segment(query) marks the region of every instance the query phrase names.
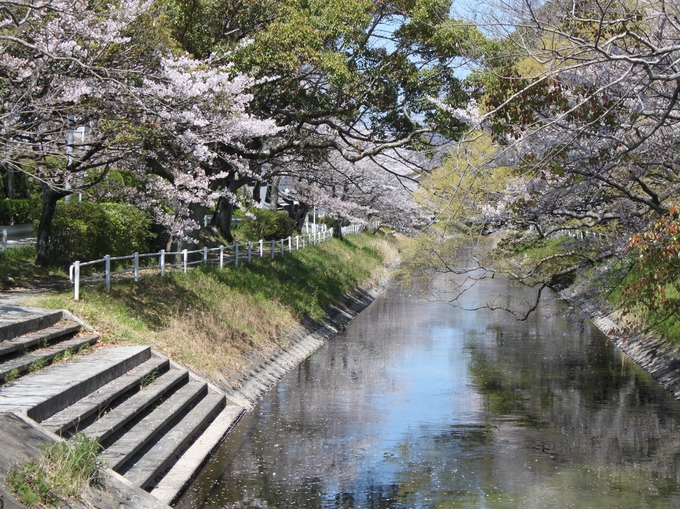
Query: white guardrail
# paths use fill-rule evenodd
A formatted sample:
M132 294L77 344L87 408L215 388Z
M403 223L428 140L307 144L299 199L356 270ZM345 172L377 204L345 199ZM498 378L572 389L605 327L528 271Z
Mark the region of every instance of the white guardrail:
M74 288L74 300L78 301L80 297L80 283L104 279L107 291L109 290L112 276L132 272L135 282L139 281L140 271L159 271L162 277L168 269L181 268L185 274L189 268L195 265L217 265L221 268L232 263L238 268L239 261L246 261L250 263L253 257L260 257L268 256L273 259L277 253L283 254L286 249L290 252L301 249L307 246L321 243L331 239L333 235L333 230L329 229L311 234L297 236L279 240L250 242L243 244L235 243L231 245L209 248L205 247L197 250L185 250L174 252L167 252L163 249L159 252L143 254L135 253L131 255L114 257L107 255L101 259L85 262L75 261L69 268L69 279ZM81 269L92 265L103 264L104 272L81 276ZM343 235L360 232L366 228L360 225L353 225L342 228ZM111 262L132 262L130 266L111 271ZM151 263L144 263L145 260L151 260Z

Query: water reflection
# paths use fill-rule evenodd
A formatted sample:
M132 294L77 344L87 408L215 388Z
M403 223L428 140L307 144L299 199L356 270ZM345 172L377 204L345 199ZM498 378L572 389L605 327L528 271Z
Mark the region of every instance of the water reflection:
M255 410L241 422L178 505L183 508L275 508L558 508L655 508L680 507L680 405L635 366L621 357L589 322L580 327L565 318L565 304L547 297L537 313L522 323L502 312L465 312L391 288L348 327L347 332L317 352L268 395ZM508 281L496 279L484 281L475 291L523 298Z

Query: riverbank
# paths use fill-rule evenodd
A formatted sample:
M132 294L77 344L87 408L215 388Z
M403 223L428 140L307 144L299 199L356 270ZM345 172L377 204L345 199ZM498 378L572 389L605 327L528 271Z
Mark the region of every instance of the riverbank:
M197 268L185 274L179 271L161 276L156 275L143 278L137 283L130 280L116 281L108 292L100 285L83 288L81 301L74 301L68 290L45 292L22 301L23 305L40 308L66 309L93 327L101 336L101 343L108 346L147 345L220 387L239 389L245 376L260 368L264 362L295 346L297 341L322 324L334 322L328 314L338 302L352 295L356 288L375 288L398 257L398 242L394 237L380 233L351 234L342 241L336 239L273 259L256 259L251 263L223 269Z
M95 287L88 288L81 302L74 302L68 293L62 290L27 295L25 299L14 299L14 303L34 307L67 309L102 333L102 344L95 347L144 345L185 365L225 394L229 404L247 411L288 372L336 334L342 334L347 323L369 305L384 290L389 274L389 268L398 258L398 245L394 237L378 234L361 234L339 241L335 240L272 260L263 260L250 266L224 270L196 269L187 274L175 273L165 277L148 277L136 284L131 281L116 281L111 292Z
M662 338L649 333L645 334L625 329L617 312L612 310L603 300L587 293L582 285L576 284L558 292L561 298L577 308L593 322L616 346L645 371L677 400L680 401L680 348L674 346Z
M659 335L651 332L643 333L631 329L625 325L620 315L601 295L601 291L596 290L586 276L579 276L569 284L554 288L558 295L576 309L575 314L582 318L589 318L617 347L646 372L676 399L680 402L680 346L676 346ZM559 239L546 249L542 246L517 248L512 242L498 250L501 240L507 237L507 234L496 234L493 239L493 249L497 250L494 260L501 259L511 266L518 268L521 272L528 273L535 269L539 260L557 258L555 254L560 252ZM554 274L560 271L562 267L545 265L543 279L555 281Z

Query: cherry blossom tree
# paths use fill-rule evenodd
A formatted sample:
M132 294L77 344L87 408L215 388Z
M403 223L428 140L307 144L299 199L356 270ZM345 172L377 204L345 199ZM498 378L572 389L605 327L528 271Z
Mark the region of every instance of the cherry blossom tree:
M102 192L129 200L151 211L175 238L182 239L198 225L191 216L192 206L209 207L218 199L232 201L233 182L239 178L255 178L241 155L249 152L248 141L280 132L271 121L258 121L244 110L252 97L247 90L258 82L235 72L227 61L199 60L148 50L144 26L149 4L131 2L96 13L84 2L6 3L0 40L8 57L1 63L5 77L2 116L2 165L26 173L42 183L44 208L40 223L36 263L45 263L51 221L57 200L72 193L99 189L112 169L132 175L135 185L108 183Z
M248 157L255 157L258 151L252 148L252 141L273 136L281 131L272 120L260 120L245 111L253 96L248 92L257 82L254 78L233 72L231 64L216 62L211 59L198 60L182 57L162 59L160 74L152 79L147 78L138 94L146 109L153 111L156 118L155 143L151 146L142 148L140 154L145 164L134 166L149 189L157 202L170 202L175 215L158 218L176 238L184 238L186 232L199 227L191 213L191 205L198 205L204 210L217 203L218 209L232 206L236 201L235 191L247 183L262 177L251 169Z
M0 43L3 55L0 65L1 84L0 89L0 150L2 165L9 170L25 173L41 183L43 198L43 208L38 235L36 263L45 264L49 230L57 200L77 190L85 190L102 182L111 167L125 156L117 139L122 134L115 124L126 113L127 75L141 77L145 66L140 60L133 67L120 50L131 40L125 33L149 6L142 2L122 2L119 7L100 12L89 9L87 2L76 0L33 1L0 2ZM73 135L76 130L87 135L77 140Z
M254 88L248 111L259 117L275 119L277 125L286 128L275 136L262 140L260 152L252 160L252 169L268 180L287 175L286 165L294 164L299 168L314 168L334 152L350 163L378 156L382 152L402 147L413 151L458 135L463 123L439 122L439 111L427 96L435 96L447 104L466 103L467 95L457 74L463 56L471 46L468 41L481 38L471 25L452 22L448 15L451 2L447 0L423 0L415 2L359 0L313 0L309 2L256 0L246 2L227 0L185 3L169 0L168 14L176 39L196 56L231 51L236 68L261 80ZM432 135L438 130L445 132L445 137ZM204 20L204 24L193 23L198 19Z
M513 0L477 5L475 16L486 34L497 37L497 51L480 59L480 70L467 77L471 87L478 91L480 115L447 112L454 117L471 124L470 139L477 137L480 130L490 134L497 145L493 156L480 161L474 170L481 179L506 166L515 169L505 177L503 189L485 196L484 206L474 212L477 223L519 230L540 238L569 234L576 237L560 256L561 266L542 271L556 259L538 261L535 268L521 277L531 284L553 284L555 273L562 276L601 261L605 257L626 257L629 239L669 213L679 192L677 139L680 134L678 103L679 92L677 68L680 34L678 5L660 1L629 2Z

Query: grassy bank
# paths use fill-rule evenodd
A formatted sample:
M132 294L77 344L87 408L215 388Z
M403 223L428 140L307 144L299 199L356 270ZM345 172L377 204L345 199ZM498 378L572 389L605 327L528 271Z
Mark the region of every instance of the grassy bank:
M180 363L205 374L214 380L219 380L221 372L242 369L247 354L257 351L265 355L284 341L282 332L306 316L321 318L327 306L356 287L374 285L397 256L396 239L387 235L366 233L347 236L343 241L335 240L271 259L257 259L250 265L242 264L237 268L196 268L186 274L174 272L162 277L156 275L144 277L137 284L130 280L115 281L108 293L101 285L84 287L81 292L81 301L73 301L71 289L50 292L28 299L24 304L37 307L64 308L86 321L101 333L103 344L148 344Z
M600 257L597 243L590 245L565 237L554 239L541 239L520 234L510 234L505 237L491 253L495 264L511 273L519 268L526 277L525 283L546 283L558 290L568 287L581 298L596 304L604 311L613 312L623 334L629 331L655 335L675 346L680 346L680 282L666 283L665 292L660 292L658 299L664 303L664 307L655 308L653 302L644 304L642 296L632 290L641 279L640 269L650 268L630 252L622 257ZM576 271L568 271L572 267L577 267Z

